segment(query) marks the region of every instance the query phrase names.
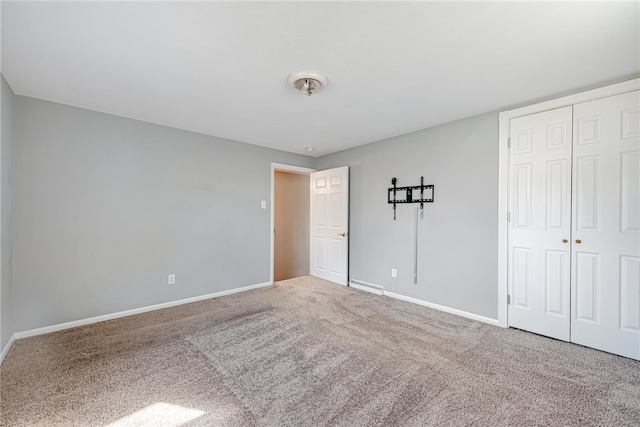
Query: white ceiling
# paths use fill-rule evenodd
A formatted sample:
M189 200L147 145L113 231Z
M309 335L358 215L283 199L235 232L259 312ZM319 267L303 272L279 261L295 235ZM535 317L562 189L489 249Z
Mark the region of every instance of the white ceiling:
M236 2L2 2L2 71L15 93L306 155L305 147L316 147L315 157L485 112L492 111L634 75L640 71L640 2ZM288 74L304 69L316 70L327 74L330 84L322 92L307 98L287 85Z

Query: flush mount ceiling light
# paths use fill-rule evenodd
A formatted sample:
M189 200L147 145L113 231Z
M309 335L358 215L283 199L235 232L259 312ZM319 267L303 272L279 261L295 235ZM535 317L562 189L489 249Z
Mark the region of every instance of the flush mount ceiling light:
M320 91L327 85L328 81L327 77L320 73L307 71L302 71L291 74L288 79L289 84L297 90L309 96Z

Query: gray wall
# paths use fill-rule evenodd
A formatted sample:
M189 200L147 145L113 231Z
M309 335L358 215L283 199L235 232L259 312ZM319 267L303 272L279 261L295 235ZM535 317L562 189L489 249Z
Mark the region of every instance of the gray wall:
M309 245L310 235L310 175L275 171L274 188L274 281L309 275L309 267L310 249Z
M322 157L316 160L315 168L320 169L350 165L350 278L384 286L385 290L487 317L497 320L497 278L498 114L489 113ZM421 175L426 184L435 184L435 203L425 205L424 219L419 221L419 280L417 286L413 283L414 209L418 204L397 205L397 221L393 220L392 206L387 204L387 188L391 187L391 177L397 177L399 186L419 185ZM390 268L398 268L398 278L391 278Z
M266 282L270 274L270 206L260 210L260 200L270 200L271 162L311 167L314 160L310 158L20 96L15 96L14 101L15 240L14 244L15 330L20 331ZM177 284L167 286L167 276L176 273Z
M1 128L0 165L0 238L1 242L0 253L0 281L0 317L1 321L0 336L0 351L4 348L14 331L13 317L14 313L13 300L13 278L12 265L13 235L12 224L13 218L12 195L12 153L13 145L12 136L13 104L14 94L2 75L1 79Z
M345 165L351 166L350 241L350 278L383 285L385 290L497 319L497 113L486 114L315 159L15 95L13 126L14 154L14 326L4 320L12 310L4 307L11 289L5 290L3 278L3 329L21 331L261 283L269 281L270 208L260 210L260 200L269 200L271 161L320 169ZM386 202L386 191L394 175L401 186L418 184L421 174L427 183L436 185L435 203L426 205L425 219L420 222L419 285L412 285L414 205L399 205L397 222L392 220L392 209ZM11 189L5 194L5 174L3 166L3 209L11 207ZM167 274L176 274L177 284L167 285ZM391 279L390 268L398 268L398 278ZM3 123L11 117L3 113Z

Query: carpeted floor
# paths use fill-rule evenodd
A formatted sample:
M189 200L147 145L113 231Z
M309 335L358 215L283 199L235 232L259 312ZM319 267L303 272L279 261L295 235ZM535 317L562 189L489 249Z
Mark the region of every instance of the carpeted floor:
M640 425L640 362L519 331L495 327L420 306L343 287L314 278L307 277L280 282L270 287L17 341L1 367L1 426L121 426L125 425L250 426L339 426L520 425Z

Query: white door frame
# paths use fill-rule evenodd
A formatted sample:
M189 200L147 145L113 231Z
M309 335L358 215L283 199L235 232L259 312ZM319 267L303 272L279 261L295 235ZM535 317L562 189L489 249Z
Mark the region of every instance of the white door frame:
M271 190L270 213L270 266L270 282L272 286L274 283L274 253L275 237L274 233L275 223L274 213L275 191L275 171L278 170L293 172L310 174L316 171L316 169L291 165L277 163L271 162Z
M504 327L508 327L507 311L508 279L508 226L507 228L509 159L508 141L510 133L510 120L513 118L576 104L606 97L618 95L640 89L640 77L631 80L543 102L520 108L499 113L499 165L498 183L499 187L498 212L498 325Z

